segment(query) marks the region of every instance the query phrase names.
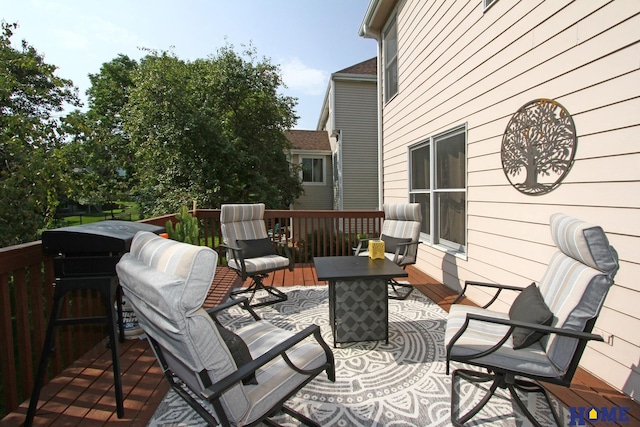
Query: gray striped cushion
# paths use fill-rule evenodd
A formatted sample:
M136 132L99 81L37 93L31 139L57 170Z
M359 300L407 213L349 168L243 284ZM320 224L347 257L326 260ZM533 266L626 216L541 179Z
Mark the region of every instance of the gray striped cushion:
M160 272L184 279L184 287L173 291L177 293L170 300L175 302L177 309L190 311L201 307L212 283L218 256L211 248L191 245L160 237L150 232L138 232L132 242L130 252L126 255L134 258L143 264L151 267Z
M259 416L288 395L308 378L308 376L300 374L288 367L282 358L278 357L273 361L257 371L256 375L259 386L245 386L250 403L250 411L242 422L250 423L256 420ZM237 330L236 333L246 342L253 357L257 358L278 344L293 336L292 332L281 329L265 321L257 321ZM315 341L303 341L287 351L287 355L296 366L303 369L316 369L326 363L326 356L321 346Z
M619 266L617 254L614 249L610 246L606 235L601 227L593 225L561 213L558 213L551 216L551 232L553 240L557 247L565 254L591 267L614 276Z
M553 256L539 285L540 290L545 302L554 315L552 326L583 332L588 320L596 317L599 313L609 288L618 269L618 258L601 227L594 226L562 214L556 214L551 217L551 231L553 239L559 249ZM541 376L554 377L564 374L570 363L578 343L577 339L548 335L539 342L525 349L513 350L510 339L496 352L479 360L494 366ZM487 349L501 339L507 331L508 327L480 322L471 322L470 326L452 350L452 356L474 354ZM480 308L455 304L448 315L445 344L449 342L462 325L468 312L481 314L507 319L509 314L496 313Z
M601 227L594 226L563 214L556 214L551 217L551 229L552 237L559 250L552 258L539 286L545 302L554 314L553 326L578 331L584 331L587 321L598 315L618 268L618 259L615 250L610 246L607 238ZM542 342L551 360L559 367L563 369L567 368L578 344L578 340L554 335L543 338Z
M510 339L499 349L490 355L474 360L474 361L538 376L555 377L562 373L550 362L539 341L526 349L514 350ZM457 341L451 352L451 356L465 356L479 353L498 343L508 330L509 326L477 321L472 321L462 336ZM483 308L463 305L452 305L448 315L445 334L445 347L462 326L468 313L473 313L508 320L509 316L505 313L494 312Z
M265 224L263 219L265 208L265 204L231 204L231 205L221 205L221 229L225 244L236 247L238 246L237 240L263 239L268 237ZM227 259L229 260L233 258L231 251L227 251Z
M384 204L385 217L381 232L381 234L398 238L411 238L413 242L419 240L420 229L422 216L421 215L420 204L416 203L408 204Z
M273 270L287 267L289 264L289 259L279 255L269 255L258 258L246 259L244 261L246 270L249 274L262 271ZM238 270L242 267L232 257L228 261L229 267Z
M126 297L133 307L139 322L144 331L158 341L170 367L190 387L196 391L204 389L198 373L205 369L214 383L236 370L232 356L219 334L215 325L202 306L214 277L218 254L210 248L186 244L163 238L147 232L138 232L132 241L131 251L122 257L116 268ZM232 420L239 420L245 417L249 410L249 402L241 386L237 385L224 394L221 400L227 414Z
M385 213L385 218L382 227L381 234L397 238L408 238L415 243L419 240L422 216L419 203L400 204L385 204L383 208ZM402 254L398 260L399 264L415 262L418 248L414 245L409 247L405 258ZM368 256L368 251L357 254L361 256ZM386 257L393 261L394 259L393 254L389 256L385 254Z
M265 224L263 219L265 208L265 204L234 204L230 205L222 205L221 210L221 227L224 240L226 244L237 247L238 245L237 241L242 240L263 239L268 237ZM251 274L256 272L273 270L289 266L289 259L279 255L269 255L257 258L245 259L245 266L247 273ZM228 267L238 270L242 268L234 259L233 253L229 250L227 253Z

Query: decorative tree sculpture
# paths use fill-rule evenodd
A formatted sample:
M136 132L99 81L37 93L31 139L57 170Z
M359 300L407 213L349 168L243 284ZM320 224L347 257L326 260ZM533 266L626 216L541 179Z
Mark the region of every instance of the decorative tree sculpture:
M510 120L503 137L501 153L503 169L507 178L513 187L524 194L533 195L540 195L545 194L557 188L572 166L577 146L577 138L575 126L572 118L566 109L558 103L549 99L537 99L526 104L519 109Z

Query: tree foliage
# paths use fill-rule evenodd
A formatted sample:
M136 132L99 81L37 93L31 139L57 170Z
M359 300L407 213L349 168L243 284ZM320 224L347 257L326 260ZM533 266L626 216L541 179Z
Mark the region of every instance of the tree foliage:
M56 67L45 62L43 56L23 40L20 48L14 48L10 42L17 24L8 24L3 21L1 25L0 44L0 129L0 190L3 199L0 208L0 246L7 246L38 239L38 231L48 226L52 220L58 201L66 189L65 167L60 152L61 137L59 120L56 115L62 113L65 103L79 105L77 91L70 80L63 79L55 75Z
M87 92L88 98L88 108L86 112L75 111L64 118L64 131L70 135L70 141L64 149L69 166L69 170L72 180L71 197L80 204L97 205L113 202L118 197L129 192L132 174L131 163L132 149L128 136L123 129L122 110L128 100L128 94L133 84L132 79L138 63L125 55L120 55L111 61L102 65L99 73L89 75L91 86Z
M231 46L226 46L207 59L184 61L169 52L150 51L142 60L133 80L134 84L123 114L125 132L129 134L135 153L133 158L138 182L137 193L143 214L154 215L173 212L197 199L200 207L215 208L226 202L263 202L272 207L284 207L301 194L301 185L296 171L289 165L285 152L289 147L284 131L292 127L297 119L293 111L296 99L279 94L278 90L283 84L278 68L265 59L258 61L252 48L239 55Z

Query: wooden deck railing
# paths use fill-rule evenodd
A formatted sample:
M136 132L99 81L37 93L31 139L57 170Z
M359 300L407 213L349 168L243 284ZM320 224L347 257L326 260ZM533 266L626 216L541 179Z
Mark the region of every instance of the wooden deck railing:
M43 254L40 241L0 249L0 419L13 410L23 401L29 398L41 352L52 303L54 275L52 258ZM348 255L360 236L379 233L384 213L380 211L309 211L267 210L265 214L265 220L272 239L284 243L291 249L295 262L312 262L313 256ZM54 377L106 337L106 330L103 326L92 324L63 326L56 328L56 351L52 357L45 382ZM64 305L62 317L89 317L103 315L103 308L98 296L86 291L78 291L69 296L69 304ZM221 241L220 210L197 210L196 214L201 224L201 244L216 248ZM164 226L167 220L175 221L175 214L148 219L143 222Z

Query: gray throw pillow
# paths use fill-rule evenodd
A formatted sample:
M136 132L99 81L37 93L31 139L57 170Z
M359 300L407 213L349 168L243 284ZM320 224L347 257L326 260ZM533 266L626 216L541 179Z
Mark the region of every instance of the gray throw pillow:
M382 234L380 238L385 244L385 252L390 253L395 253L397 248L398 244L403 243L407 243L411 242L411 238L398 238ZM400 251L403 252L404 248Z
M541 294L534 282L526 288L522 290L515 300L509 311L509 318L513 320L549 326L552 322L553 318L553 314L545 303ZM531 329L518 327L514 329L512 336L513 340L513 348L516 349L527 347L541 339L546 334Z
M236 364L236 367L239 368L252 361L253 360L247 345L238 335L222 326L215 321L218 331L228 348ZM244 385L254 384L258 384L254 371L250 376L243 379L242 381Z
M268 238L264 238L262 239L237 240L237 245L242 251L242 255L244 259L258 258L261 257L276 254L272 241Z

